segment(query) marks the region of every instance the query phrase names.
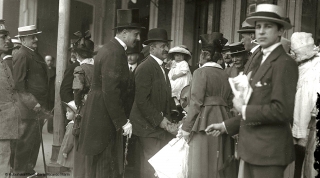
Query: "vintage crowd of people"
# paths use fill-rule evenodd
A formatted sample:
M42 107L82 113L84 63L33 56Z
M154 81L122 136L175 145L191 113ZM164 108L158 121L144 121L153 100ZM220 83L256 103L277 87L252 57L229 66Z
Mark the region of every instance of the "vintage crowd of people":
M27 173L34 174L41 141L39 130L43 128L44 120L54 107L63 107L66 130L59 153L57 163L69 168L74 178L110 178L121 177L130 170L132 177L145 178L158 177L157 173L148 161L177 135L181 135L189 145L187 178L283 178L286 168L292 166L294 170L293 178L314 177L317 173L313 167L314 159L313 155L316 145L316 118L318 111L316 104L320 87L320 53L310 33L300 32L293 33L290 40L283 38L284 31L293 27L282 8L271 4L260 4L252 14L247 18L238 32L242 38L240 42L230 43L219 31L200 35L201 51L200 56L193 56L191 51L183 44L169 48L171 41L164 28L149 29L147 40L142 42L143 50L139 49L140 33L144 28L139 22L139 9L118 9L117 16L116 36L96 51L89 31L73 33L79 39L73 40L69 49L71 58L65 71L60 90L61 105L54 105L55 71L53 56L48 55L43 58L37 51L37 38L42 32L38 31L35 25L19 27L17 38L11 38L3 20L0 21L0 177L10 177L10 173ZM251 91L247 99L235 93L228 80L244 75ZM199 61L194 71L189 65L191 59ZM48 132L53 133L52 119L48 119ZM12 177L24 177L16 175Z

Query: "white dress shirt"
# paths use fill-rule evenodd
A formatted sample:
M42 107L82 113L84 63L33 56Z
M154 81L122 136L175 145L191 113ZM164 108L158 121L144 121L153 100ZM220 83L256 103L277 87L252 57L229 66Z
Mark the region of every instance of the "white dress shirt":
M129 69L129 71L131 66L131 72L133 72L137 66L137 63L136 63L132 65L130 64L128 64Z
M165 81L166 79L166 75L164 69L162 67L163 61L158 58L155 56L151 54L149 55L153 58L154 58L159 65L164 75Z

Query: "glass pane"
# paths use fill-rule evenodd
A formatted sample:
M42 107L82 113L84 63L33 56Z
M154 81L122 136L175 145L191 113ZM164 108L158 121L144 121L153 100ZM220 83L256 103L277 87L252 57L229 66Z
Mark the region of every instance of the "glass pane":
M250 15L251 13L255 12L256 8L257 5L260 4L277 4L277 0L247 0L247 7L246 16Z

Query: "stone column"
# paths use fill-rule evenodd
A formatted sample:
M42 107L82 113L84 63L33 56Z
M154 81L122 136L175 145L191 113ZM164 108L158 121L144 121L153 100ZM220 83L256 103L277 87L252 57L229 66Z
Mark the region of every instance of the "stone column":
M36 25L37 23L37 14L38 0L21 0L20 3L19 21L19 27L23 26L32 25Z
M151 0L150 3L150 11L149 15L150 13L149 20L149 29L157 28L158 24L158 7L159 5L158 0Z
M185 0L173 0L172 15L171 35L171 37L172 41L171 46L172 47L183 44L183 34L184 18Z
M64 121L62 115L64 115L61 104L60 93L60 88L67 62L69 42L69 30L70 12L70 8L71 0L59 0L59 13L58 28L57 51L56 72L55 95L55 103L53 125L54 132L53 135L53 140L51 160L53 162L48 165L48 172L53 173L62 172L63 167L59 166L56 162L60 147L63 140L64 134Z
M3 15L4 4L4 0L0 0L0 19L3 19L4 18Z

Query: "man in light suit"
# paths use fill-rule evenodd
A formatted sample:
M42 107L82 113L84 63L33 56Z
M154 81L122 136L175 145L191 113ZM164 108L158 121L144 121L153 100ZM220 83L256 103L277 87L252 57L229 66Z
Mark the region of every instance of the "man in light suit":
M233 102L235 107L242 115L225 121L224 123L213 124L206 129L207 132L211 133L215 136L224 133L232 135L239 133L238 151L240 159L239 175L248 178L282 178L287 165L295 160L293 141L290 124L293 122L293 114L294 102L298 77L298 70L297 65L291 57L287 55L283 47L280 42L281 37L285 30L292 27L288 21L283 20L285 15L284 11L279 6L268 4L262 4L257 6L257 11L245 20L251 25L255 25L256 38L262 49L263 54L254 62L251 76L249 82L253 91L247 104L241 98L235 98ZM210 128L215 131L209 132Z
M111 178L119 176L122 172L123 160L123 142L122 135L131 137L132 131L132 126L129 119L129 113L125 111L124 105L127 101L127 90L129 74L129 70L126 53L127 47L134 47L140 40L140 31L142 27L139 22L139 9L119 9L117 12L117 19L116 36L113 38L99 50L94 60L94 69L91 90L88 94L87 100L83 108L85 111L82 117L80 129L79 148L81 153L93 156L93 164L88 166L92 175L89 177L96 178Z
M138 67L135 73L135 98L130 115L130 119L133 125L133 134L137 136L140 144L142 148L143 154L141 161L141 178L149 178L154 177L155 170L152 167L147 161L158 152L167 142L174 137L167 131L170 124L170 117L171 107L170 102L173 102L171 96L171 88L169 79L164 70L163 61L168 56L168 42L167 33L164 29L157 28L155 29L151 29L148 34L148 39L143 44L150 46L150 54Z

